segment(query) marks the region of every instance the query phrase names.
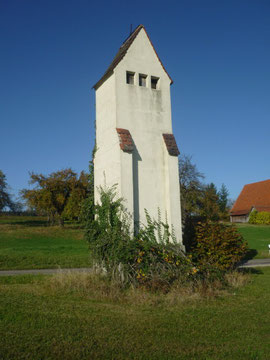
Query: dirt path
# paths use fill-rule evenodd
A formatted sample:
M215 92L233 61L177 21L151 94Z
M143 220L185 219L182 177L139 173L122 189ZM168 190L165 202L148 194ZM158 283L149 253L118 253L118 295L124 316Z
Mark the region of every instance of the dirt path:
M42 269L20 270L0 270L0 276L5 276L26 275L39 275L37 274L49 275L54 274L60 272L91 272L91 268L66 268L64 269L59 268L55 269ZM257 259L249 260L239 265L240 268L245 268L262 267L266 267L270 266L270 258L268 259Z
M270 266L270 258L268 259L254 259L246 261L240 264L239 267L249 268L252 267L263 267Z
M1 270L0 272L0 276L6 276L25 275L36 275L40 274L45 275L49 275L54 274L60 272L89 272L92 270L89 268L74 268L62 269L58 268L56 269L41 269L21 270Z

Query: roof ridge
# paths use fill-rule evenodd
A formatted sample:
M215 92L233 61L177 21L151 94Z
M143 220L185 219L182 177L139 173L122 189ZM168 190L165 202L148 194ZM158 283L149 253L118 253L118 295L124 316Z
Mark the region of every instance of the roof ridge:
M108 78L112 75L114 69L120 62L125 56L128 50L139 33L143 28L145 32L145 33L162 67L168 76L171 81L171 85L174 82L166 70L160 59L146 30L144 26L145 25L139 24L135 29L126 39L122 44L119 49L113 60L104 74L101 78L92 88L96 89Z
M270 182L270 179L266 179L268 180L263 180L251 183L246 184L243 186L252 185L253 185L266 182Z
M139 25L131 32L129 36L125 39L120 47L120 49L122 48L132 35L134 35L135 32L139 32L143 27L145 29L143 25L141 24Z

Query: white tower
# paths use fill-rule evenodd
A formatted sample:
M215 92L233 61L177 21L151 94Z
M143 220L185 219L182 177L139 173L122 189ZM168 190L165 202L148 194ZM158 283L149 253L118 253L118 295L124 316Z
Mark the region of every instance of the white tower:
M139 25L121 46L113 61L103 76L94 86L96 93L96 143L97 149L94 162L95 174L95 187L107 185L111 186L117 183L119 196L127 200L126 207L133 216L135 227L139 223L145 223L145 208L149 212L150 216L157 219L159 208L163 219L167 216L168 224L173 225L178 241L182 241L179 178L178 169L178 157L179 153L172 130L170 91L171 79L158 56L143 25ZM94 199L98 200L97 192Z

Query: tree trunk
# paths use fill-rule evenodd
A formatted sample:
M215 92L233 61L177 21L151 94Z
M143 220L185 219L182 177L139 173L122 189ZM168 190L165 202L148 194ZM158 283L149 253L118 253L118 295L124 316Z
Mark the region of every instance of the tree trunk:
M55 221L53 220L55 220L54 216L55 215L51 213L49 216L49 221L51 226L53 226Z
M59 225L62 227L64 227L64 221L60 216L59 221Z

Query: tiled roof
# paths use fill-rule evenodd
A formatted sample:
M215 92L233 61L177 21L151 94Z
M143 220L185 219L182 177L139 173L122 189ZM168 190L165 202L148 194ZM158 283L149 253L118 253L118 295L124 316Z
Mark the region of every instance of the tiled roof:
M118 51L112 62L108 68L105 73L101 78L92 88L96 89L112 74L114 69L124 57L126 54L131 45L141 30L144 29L145 32L158 58L164 70L167 74L171 81L172 85L173 81L167 72L162 63L150 39L143 25L139 25L124 42Z
M171 156L178 156L180 154L175 138L173 134L163 134L163 138L167 148L168 152Z
M242 215L248 215L251 210L250 208L247 212L247 210L243 210L235 211L232 213L233 212L229 213L234 216L239 215L239 216Z
M257 211L270 211L270 180L262 181L245 185L242 190L233 207L231 210L231 215L248 214L251 210L253 206Z
M132 152L134 148L134 146L131 134L130 134L129 130L120 128L116 128L119 138L120 148L125 152Z
M259 212L270 212L270 206L254 206L255 210L257 210Z

